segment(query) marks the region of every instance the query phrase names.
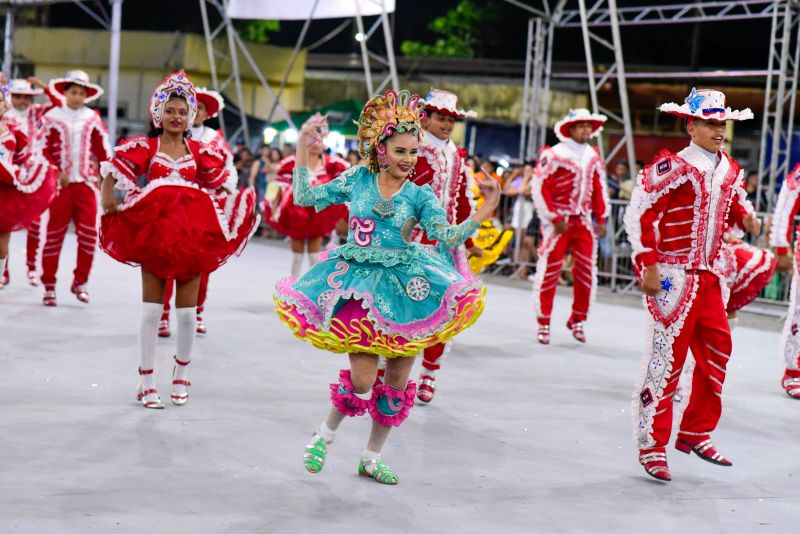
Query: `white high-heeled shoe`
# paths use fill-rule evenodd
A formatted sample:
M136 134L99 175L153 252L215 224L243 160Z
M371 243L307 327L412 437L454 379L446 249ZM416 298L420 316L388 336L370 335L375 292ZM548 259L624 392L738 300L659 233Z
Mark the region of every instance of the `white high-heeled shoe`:
M156 388L144 389L144 382L140 381L137 387L137 400L141 402L145 408L156 409L163 409L164 405L157 393ZM148 375L153 373L153 369L143 369L139 368L139 373L141 376ZM155 399L146 400L149 395L155 395Z
M173 379L172 383L173 385L171 397L173 404L178 405L184 405L189 399L188 387L192 386L189 380L175 379L175 375L179 365L182 366L186 366L191 362L189 361L184 362L177 359L177 356L174 357L176 364L173 370ZM183 391L178 391L175 386L184 386Z

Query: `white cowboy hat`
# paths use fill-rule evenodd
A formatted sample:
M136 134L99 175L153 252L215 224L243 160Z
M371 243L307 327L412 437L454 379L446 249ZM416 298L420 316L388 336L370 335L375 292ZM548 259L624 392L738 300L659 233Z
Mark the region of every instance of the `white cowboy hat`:
M14 95L18 95L37 96L43 94L43 90L39 88L35 88L25 79L12 79L9 85L10 94Z
M605 115L592 113L587 109L581 107L576 109L570 109L569 113L561 120L554 125L554 130L557 137L562 142L571 138L569 131L572 126L579 123L590 123L592 127L592 137L599 135L607 118Z
M195 90L198 103L204 103L207 113L207 118L210 119L216 117L221 110L225 108L224 100L221 94L216 91L204 88L196 88Z
M755 117L749 107L742 110L733 110L725 105L725 94L720 91L711 89L697 89L693 87L689 95L681 105L674 103L662 104L658 109L663 112L676 116L688 119L696 118L706 120L717 120L721 121L732 120L746 120Z
M63 78L58 78L54 79L49 82L50 90L63 96L67 85L79 85L85 88L86 92L86 104L97 99L103 94L104 90L98 85L91 83L89 75L85 71L79 70L72 70L67 72Z
M457 95L449 91L433 89L432 87L425 99L425 110L430 112L435 111L444 115L450 116L458 119L462 119L466 117L477 117L477 113L472 110L468 110L458 109L458 99Z

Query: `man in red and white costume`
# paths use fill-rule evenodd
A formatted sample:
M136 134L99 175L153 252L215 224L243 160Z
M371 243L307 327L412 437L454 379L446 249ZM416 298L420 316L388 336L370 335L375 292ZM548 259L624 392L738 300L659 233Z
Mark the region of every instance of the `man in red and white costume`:
M17 131L22 132L27 138L29 143L33 143L37 138L43 115L52 108L62 104L61 100L38 78L32 77L26 79L13 79L9 85L9 92L11 99L11 106L3 117L5 121L11 123ZM28 229L27 240L27 277L30 284L36 286L39 282L37 270L37 256L40 240L40 218L36 217ZM0 289L9 282L8 264L0 279ZM34 104L34 98L44 93L49 99L49 103Z
M426 116L422 120L422 126L426 133L421 137L417 161L414 172L408 179L418 185L430 185L446 212L450 224L458 224L468 219L474 211L474 204L471 191L471 179L465 161L465 152L450 139L456 120L477 116L475 112L458 109L458 96L449 91L430 89L425 101ZM449 344L439 344L424 350L421 374L419 378L417 397L422 402L431 402L435 393L435 372L440 368L442 358ZM428 244L434 244L419 226L412 231L411 240ZM474 244L470 238L464 244L470 255L482 256L483 250ZM464 255L460 251L455 254Z
M537 213L542 223L542 236L533 287L533 298L538 324L537 341L542 344L550 344L550 325L553 302L565 255L570 251L573 257L573 299L572 312L567 324L574 338L582 343L586 341L583 328L596 287L597 246L592 217L597 225L597 237L606 236L606 220L610 207L607 192L605 165L597 149L588 144L591 138L599 134L607 118L603 115L590 113L586 108L572 109L565 118L555 124L555 132L560 142L552 147L544 147L537 162L532 183L532 194Z
M50 80L50 91L62 96L65 103L45 113L39 135L44 146L43 151L46 158L59 169L60 191L50 207L46 238L42 256L42 280L44 287L43 305L56 306L56 277L61 249L70 221L74 221L78 240L77 263L70 291L82 302L89 303L89 294L86 286L91 268L97 243L97 188L99 163L111 157L107 131L98 111L88 108L84 104L97 100L103 92L99 86L91 83L86 72L78 70L68 71L64 78Z
M795 217L800 209L800 163L787 176L782 184L772 221L772 230L770 234L770 245L774 250L777 257L778 270L787 271L791 269L793 273L789 306L781 339L781 352L786 362L785 372L781 384L788 396L800 400L800 304L798 295L800 282L798 261L800 261L800 239L795 234L794 255L790 254Z
M693 90L682 105L671 103L660 106L661 111L687 119L687 130L692 139L690 145L676 154L663 151L640 172L625 218L625 225L633 250L633 261L641 275L645 306L650 316L642 374L634 395L635 433L640 462L648 474L662 481L671 480L666 457L666 447L670 438L673 414L673 399L689 348L696 362L691 397L682 418L675 447L683 453L694 452L701 458L717 465L731 465L730 461L717 452L710 437L720 418L722 388L732 347L726 308L728 287L714 268L727 227L738 227L755 234L760 231L760 224L742 186L743 174L738 164L722 150L727 120L744 120L754 117L749 109L733 111L725 106L725 94L715 90Z
M228 194L236 191L238 183L238 173L233 162L233 153L221 129L214 129L205 125L205 121L218 117L224 106L224 100L221 94L216 91L204 88L195 89L197 100L197 113L190 129L191 138L201 143L212 144L225 156L228 173L228 179L222 189L215 193L217 201L223 209L228 198L234 198ZM170 337L171 333L169 325L170 303L175 285L174 280L168 279L165 283L164 306L158 333L159 337ZM202 273L197 301L196 326L197 333L205 334L207 330L203 320L204 306L207 295L209 273Z

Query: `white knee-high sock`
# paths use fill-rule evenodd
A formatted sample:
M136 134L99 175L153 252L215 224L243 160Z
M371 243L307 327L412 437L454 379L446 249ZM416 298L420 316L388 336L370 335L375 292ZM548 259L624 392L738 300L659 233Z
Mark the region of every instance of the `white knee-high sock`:
M309 267L313 267L318 261L319 252L308 252L308 259Z
M0 276L2 276L5 270L5 268L7 261L7 257L3 257L5 258L0 258Z
M303 253L293 253L291 268L290 272L291 276L299 276L302 267Z
M183 362L187 362L191 361L191 355L194 342L196 335L196 307L188 308L176 308L177 338L177 359ZM178 365L177 364L174 379L185 380L188 373L188 365Z
M162 311L162 305L158 303L143 302L142 307L142 311L139 332L140 368L145 370L154 368L158 328L158 324ZM144 389L152 389L155 385L155 380L154 373L143 375L141 378L144 384Z

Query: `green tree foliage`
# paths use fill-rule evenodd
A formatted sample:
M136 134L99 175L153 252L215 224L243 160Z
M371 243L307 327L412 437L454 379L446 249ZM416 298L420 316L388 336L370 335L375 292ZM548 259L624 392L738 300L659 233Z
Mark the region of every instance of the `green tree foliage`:
M480 23L486 18L485 8L480 8L471 0L461 0L457 6L429 23L428 29L441 36L432 44L425 43L418 41L403 41L400 48L403 56L420 57L455 57L472 58L476 56L476 45L478 41L478 30Z
M244 22L239 28L239 34L244 41L262 44L269 42L269 33L280 31L280 21L276 20L254 20Z

